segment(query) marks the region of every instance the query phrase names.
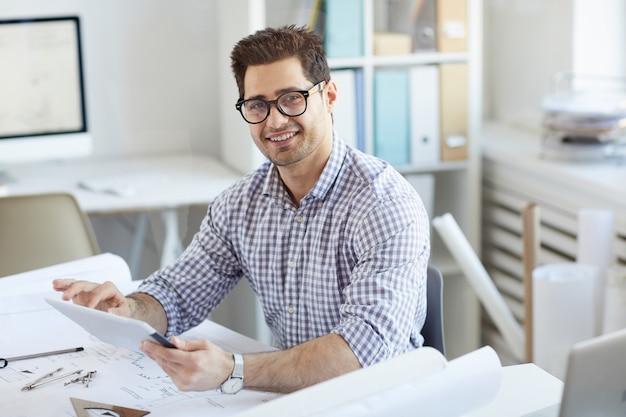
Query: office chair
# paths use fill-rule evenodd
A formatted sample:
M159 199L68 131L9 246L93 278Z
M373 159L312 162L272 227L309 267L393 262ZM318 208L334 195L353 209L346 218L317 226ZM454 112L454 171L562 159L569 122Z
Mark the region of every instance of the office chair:
M0 277L11 275L99 254L99 250L92 227L86 215L80 208L74 197L67 193L50 193L42 194L0 197Z
M427 309L425 322L421 332L424 339L424 346L430 346L440 351L445 357L445 343L443 327L443 279L440 271L433 266L429 265L427 269Z

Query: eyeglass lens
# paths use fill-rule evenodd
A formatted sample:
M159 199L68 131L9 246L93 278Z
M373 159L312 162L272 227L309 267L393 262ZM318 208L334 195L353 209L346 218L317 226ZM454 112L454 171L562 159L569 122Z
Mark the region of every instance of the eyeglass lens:
M275 103L279 111L286 116L293 117L301 115L306 111L307 103L305 95L300 92L288 92L279 96L276 100L270 101L252 99L244 102L242 108L245 119L250 122L259 122L265 119L269 115L271 103Z

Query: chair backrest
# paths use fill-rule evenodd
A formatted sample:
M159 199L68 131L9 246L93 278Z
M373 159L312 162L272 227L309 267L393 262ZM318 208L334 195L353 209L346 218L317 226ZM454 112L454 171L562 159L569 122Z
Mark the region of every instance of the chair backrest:
M29 195L0 197L0 277L11 275L95 255L100 252L89 220L72 195L68 193L49 193Z
M425 346L430 346L438 350L445 356L445 343L443 325L443 280L441 272L433 266L429 265L427 271L427 309L425 322L422 331Z

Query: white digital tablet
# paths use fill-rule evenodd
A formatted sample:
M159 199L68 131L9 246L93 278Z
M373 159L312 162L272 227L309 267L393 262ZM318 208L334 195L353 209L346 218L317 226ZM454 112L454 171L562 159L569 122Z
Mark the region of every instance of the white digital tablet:
M148 324L140 320L124 317L75 304L70 301L65 301L50 299L45 299L48 303L60 312L78 324L91 334L104 342L135 351L139 351L139 346L142 341L147 340L153 341L169 348L176 348L167 339Z

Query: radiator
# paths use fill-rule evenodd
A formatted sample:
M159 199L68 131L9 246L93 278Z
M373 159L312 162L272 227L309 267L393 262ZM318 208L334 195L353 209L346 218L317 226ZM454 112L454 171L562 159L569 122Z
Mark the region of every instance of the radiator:
M537 259L537 265L549 263L575 261L577 248L576 236L578 207L574 204L558 204L564 201L544 191L520 189L519 185L509 186L501 181L494 181L484 174L482 186L482 241L481 256L483 264L514 315L523 328L525 322L523 272L522 258L523 248L521 210L529 203L535 203L539 206L540 226L539 236L540 248ZM481 337L483 344L491 345L498 353L504 365L518 363L488 316L483 312ZM614 248L614 264L626 265L626 231L622 223L616 221Z

